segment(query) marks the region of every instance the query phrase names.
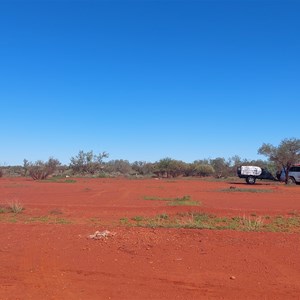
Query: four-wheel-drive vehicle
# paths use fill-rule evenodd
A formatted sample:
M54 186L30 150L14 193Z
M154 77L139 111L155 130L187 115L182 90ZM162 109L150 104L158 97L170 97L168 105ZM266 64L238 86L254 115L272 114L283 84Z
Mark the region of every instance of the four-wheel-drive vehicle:
M295 165L291 167L288 174L288 182L291 183L296 184L300 184L300 165ZM281 172L279 180L281 181L285 181L286 177L285 171L284 168Z
M245 179L248 184L255 184L257 178L258 179L263 179L276 180L274 177L267 169L261 168L257 166L239 166L237 169L237 173L238 177L242 178L246 178Z

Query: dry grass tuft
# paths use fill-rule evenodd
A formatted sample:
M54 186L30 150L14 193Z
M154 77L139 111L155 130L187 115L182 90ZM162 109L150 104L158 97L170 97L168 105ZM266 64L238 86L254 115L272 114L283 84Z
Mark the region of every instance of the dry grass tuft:
M8 207L10 211L17 214L22 212L24 209L23 205L17 200L13 200L15 201L8 202Z

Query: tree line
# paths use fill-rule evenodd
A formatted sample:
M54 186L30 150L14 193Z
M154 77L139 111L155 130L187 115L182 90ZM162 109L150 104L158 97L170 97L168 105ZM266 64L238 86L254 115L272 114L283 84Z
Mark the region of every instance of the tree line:
M138 177L153 176L164 178L187 177L202 177L213 176L217 178L224 178L236 175L236 167L242 165L255 165L264 168L266 168L274 174L282 169L286 172L286 178L288 178L289 169L295 164L300 162L300 139L290 138L292 139L284 139L277 147L270 144L264 144L258 149L258 153L268 157L268 161L260 160L252 160L242 159L237 155L227 159L220 157L212 159L202 159L189 163L167 157L155 162L137 161L131 163L127 160L122 159L106 161L109 157L108 152L103 152L96 154L92 151L85 152L81 150L76 156L70 158L70 165L62 165L58 159L52 157L45 161L39 160L33 163L24 158L23 166L10 167L9 170L23 176L30 176L35 180L43 180L54 174L58 175L83 176L91 176L104 177L125 175ZM0 176L3 175L3 167L1 170Z
M201 177L213 176L219 178L234 176L238 165L245 164L252 164L264 167L273 168L273 165L263 160L255 160L249 161L245 159L242 160L239 156L235 156L227 160L221 157L210 159L195 160L194 162L189 163L167 157L155 162L137 161L131 163L127 160L120 159L105 161L109 156L107 152L96 154L92 151L85 152L81 150L76 156L70 158L70 165L62 165L58 159L52 157L45 161L39 160L35 162L30 162L25 158L23 162L23 166L8 167L16 174L24 176L29 176L36 180L43 180L54 174L78 176L96 176L100 177L111 176L126 175L139 177L148 176L153 176L163 178L188 177L196 176Z

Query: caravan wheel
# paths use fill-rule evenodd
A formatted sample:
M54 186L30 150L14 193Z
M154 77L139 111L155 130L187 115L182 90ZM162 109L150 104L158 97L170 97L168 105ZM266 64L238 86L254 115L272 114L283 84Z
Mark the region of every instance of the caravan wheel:
M253 176L249 176L246 178L246 182L249 184L255 184L256 180L257 179Z

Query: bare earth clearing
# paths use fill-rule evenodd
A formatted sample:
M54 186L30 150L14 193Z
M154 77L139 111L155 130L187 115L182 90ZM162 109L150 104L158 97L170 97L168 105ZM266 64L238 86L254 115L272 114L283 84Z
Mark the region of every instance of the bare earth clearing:
M66 180L38 182L23 178L0 178L0 204L5 205L9 202L19 201L26 209L18 215L3 210L0 214L0 299L300 299L300 233L296 230L292 232L270 232L169 228L148 228L132 226L131 219L163 215L173 216L179 213L194 212L203 212L222 217L241 216L292 216L300 214L300 187L276 183L262 182L250 187L238 179L233 182L212 182L200 180L170 180L82 179L75 178ZM189 195L192 200L199 201L200 206L170 206L166 198L175 198ZM111 237L99 240L87 239L88 235L105 230L117 233ZM256 194L246 191L234 192L235 189L256 189Z

